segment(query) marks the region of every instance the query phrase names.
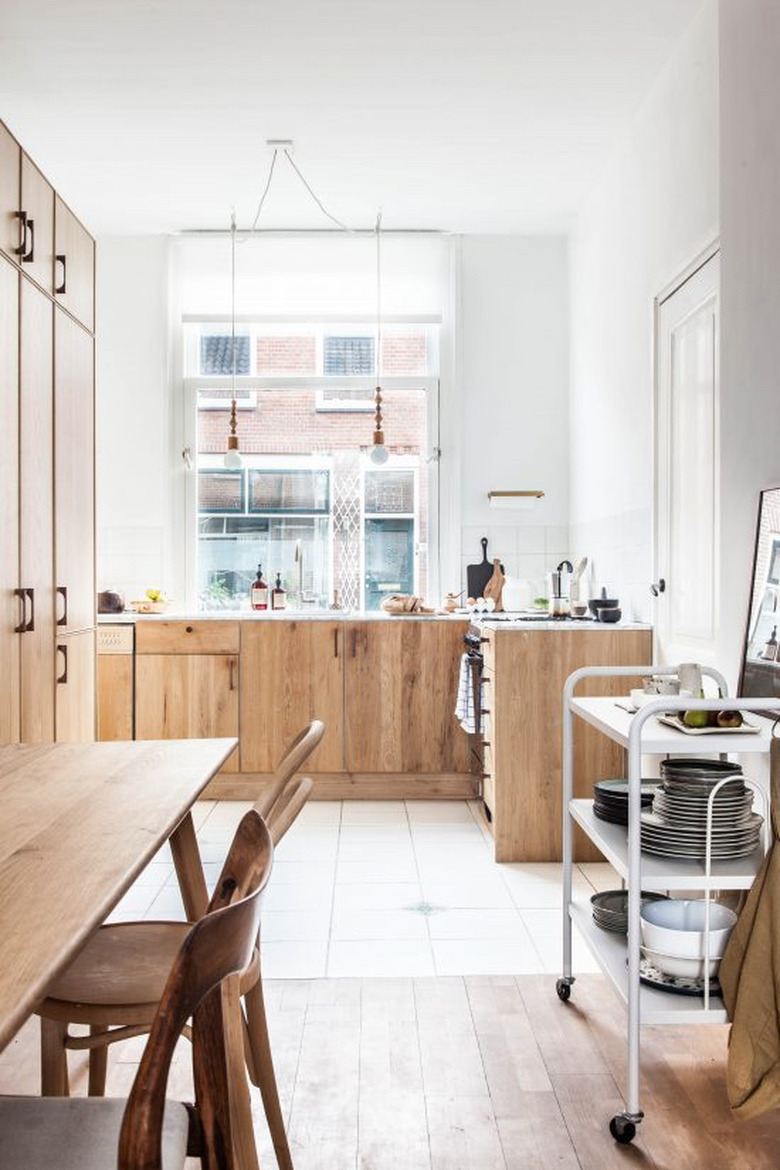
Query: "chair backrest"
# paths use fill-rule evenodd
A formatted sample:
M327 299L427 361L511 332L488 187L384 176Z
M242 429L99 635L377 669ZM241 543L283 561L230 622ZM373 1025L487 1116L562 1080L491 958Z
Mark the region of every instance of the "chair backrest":
M325 732L325 724L319 720L314 720L295 737L275 771L273 780L269 787L255 803L254 808L267 822L270 818L275 805L288 783L301 769L321 741Z
M119 1145L119 1170L157 1170L161 1165L161 1146L166 1087L173 1052L185 1023L192 1016L193 1064L197 1107L203 1130L204 1164L219 1170L234 1170L221 988L222 981L244 970L250 963L259 927L262 893L270 877L273 855L271 836L262 818L251 809L241 820L207 912L188 932L171 970L125 1110Z
M294 822L308 798L313 787L313 782L310 777L298 776L289 781L273 808L267 823L274 846L276 846Z

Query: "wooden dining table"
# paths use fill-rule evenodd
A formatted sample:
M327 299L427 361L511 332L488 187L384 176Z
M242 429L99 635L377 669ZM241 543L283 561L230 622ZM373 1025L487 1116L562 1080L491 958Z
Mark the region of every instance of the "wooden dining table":
M191 814L192 806L237 745L236 738L192 740L0 746L0 1051L6 1046L46 993L46 989L99 927L161 847L169 841L188 919L194 920L206 910L207 892Z

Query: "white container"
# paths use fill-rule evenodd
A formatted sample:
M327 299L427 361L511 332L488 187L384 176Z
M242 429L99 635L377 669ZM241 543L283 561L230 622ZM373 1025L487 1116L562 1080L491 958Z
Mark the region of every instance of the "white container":
M649 949L664 956L670 956L700 961L705 955L705 901L701 899L672 899L645 905L641 911L641 928L643 944ZM710 902L710 939L709 958L719 960L724 952L731 932L737 921L737 914L726 906L716 902Z
M651 964L664 973L673 976L687 978L705 978L705 960L701 958L689 958L664 954L646 947L641 948L645 956ZM708 965L710 979L717 974L720 962L720 958L711 960Z
M502 593L502 602L505 612L518 612L530 608L533 601L533 589L530 582L519 577L506 576L504 582Z

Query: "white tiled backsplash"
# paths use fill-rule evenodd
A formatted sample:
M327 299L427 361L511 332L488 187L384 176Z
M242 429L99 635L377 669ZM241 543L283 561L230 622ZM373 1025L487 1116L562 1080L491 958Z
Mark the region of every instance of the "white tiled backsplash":
M626 619L650 622L654 621L654 607L649 585L653 580L652 514L649 508L622 512L594 520L573 524L570 530L571 546L575 556L585 555L589 557L589 596L599 596L602 586L607 588L609 595L620 598L623 614Z
M523 526L501 525L488 528L469 526L462 527L462 560L461 587L466 589L466 567L482 560L481 537L487 537L489 542L487 553L489 561L499 558L507 575L530 580L534 585L534 589L540 591L544 589L546 574L557 567L561 560L569 558L569 530L567 526Z
M117 589L124 594L126 602L143 596L148 588L165 588L165 547L163 526L103 526L98 532L98 590Z

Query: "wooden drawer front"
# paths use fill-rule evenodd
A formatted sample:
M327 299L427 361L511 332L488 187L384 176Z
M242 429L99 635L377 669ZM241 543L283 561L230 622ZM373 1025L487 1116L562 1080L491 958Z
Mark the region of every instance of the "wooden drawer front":
M20 221L18 217L20 201L21 148L7 129L0 122L0 249L16 262L19 262L18 247L21 241Z
M97 654L97 721L98 739L106 741L119 740L130 740L134 739L133 718L134 664L132 654L111 652Z
M139 620L136 626L136 654L239 654L239 623L235 621L152 621Z
M22 153L21 174L21 209L32 224L27 231L28 252L20 258L22 270L35 281L48 293L53 293L54 256L54 190L26 154Z
M94 325L94 257L95 251L93 239L65 204L57 196L55 204L55 294L58 302L91 331Z

